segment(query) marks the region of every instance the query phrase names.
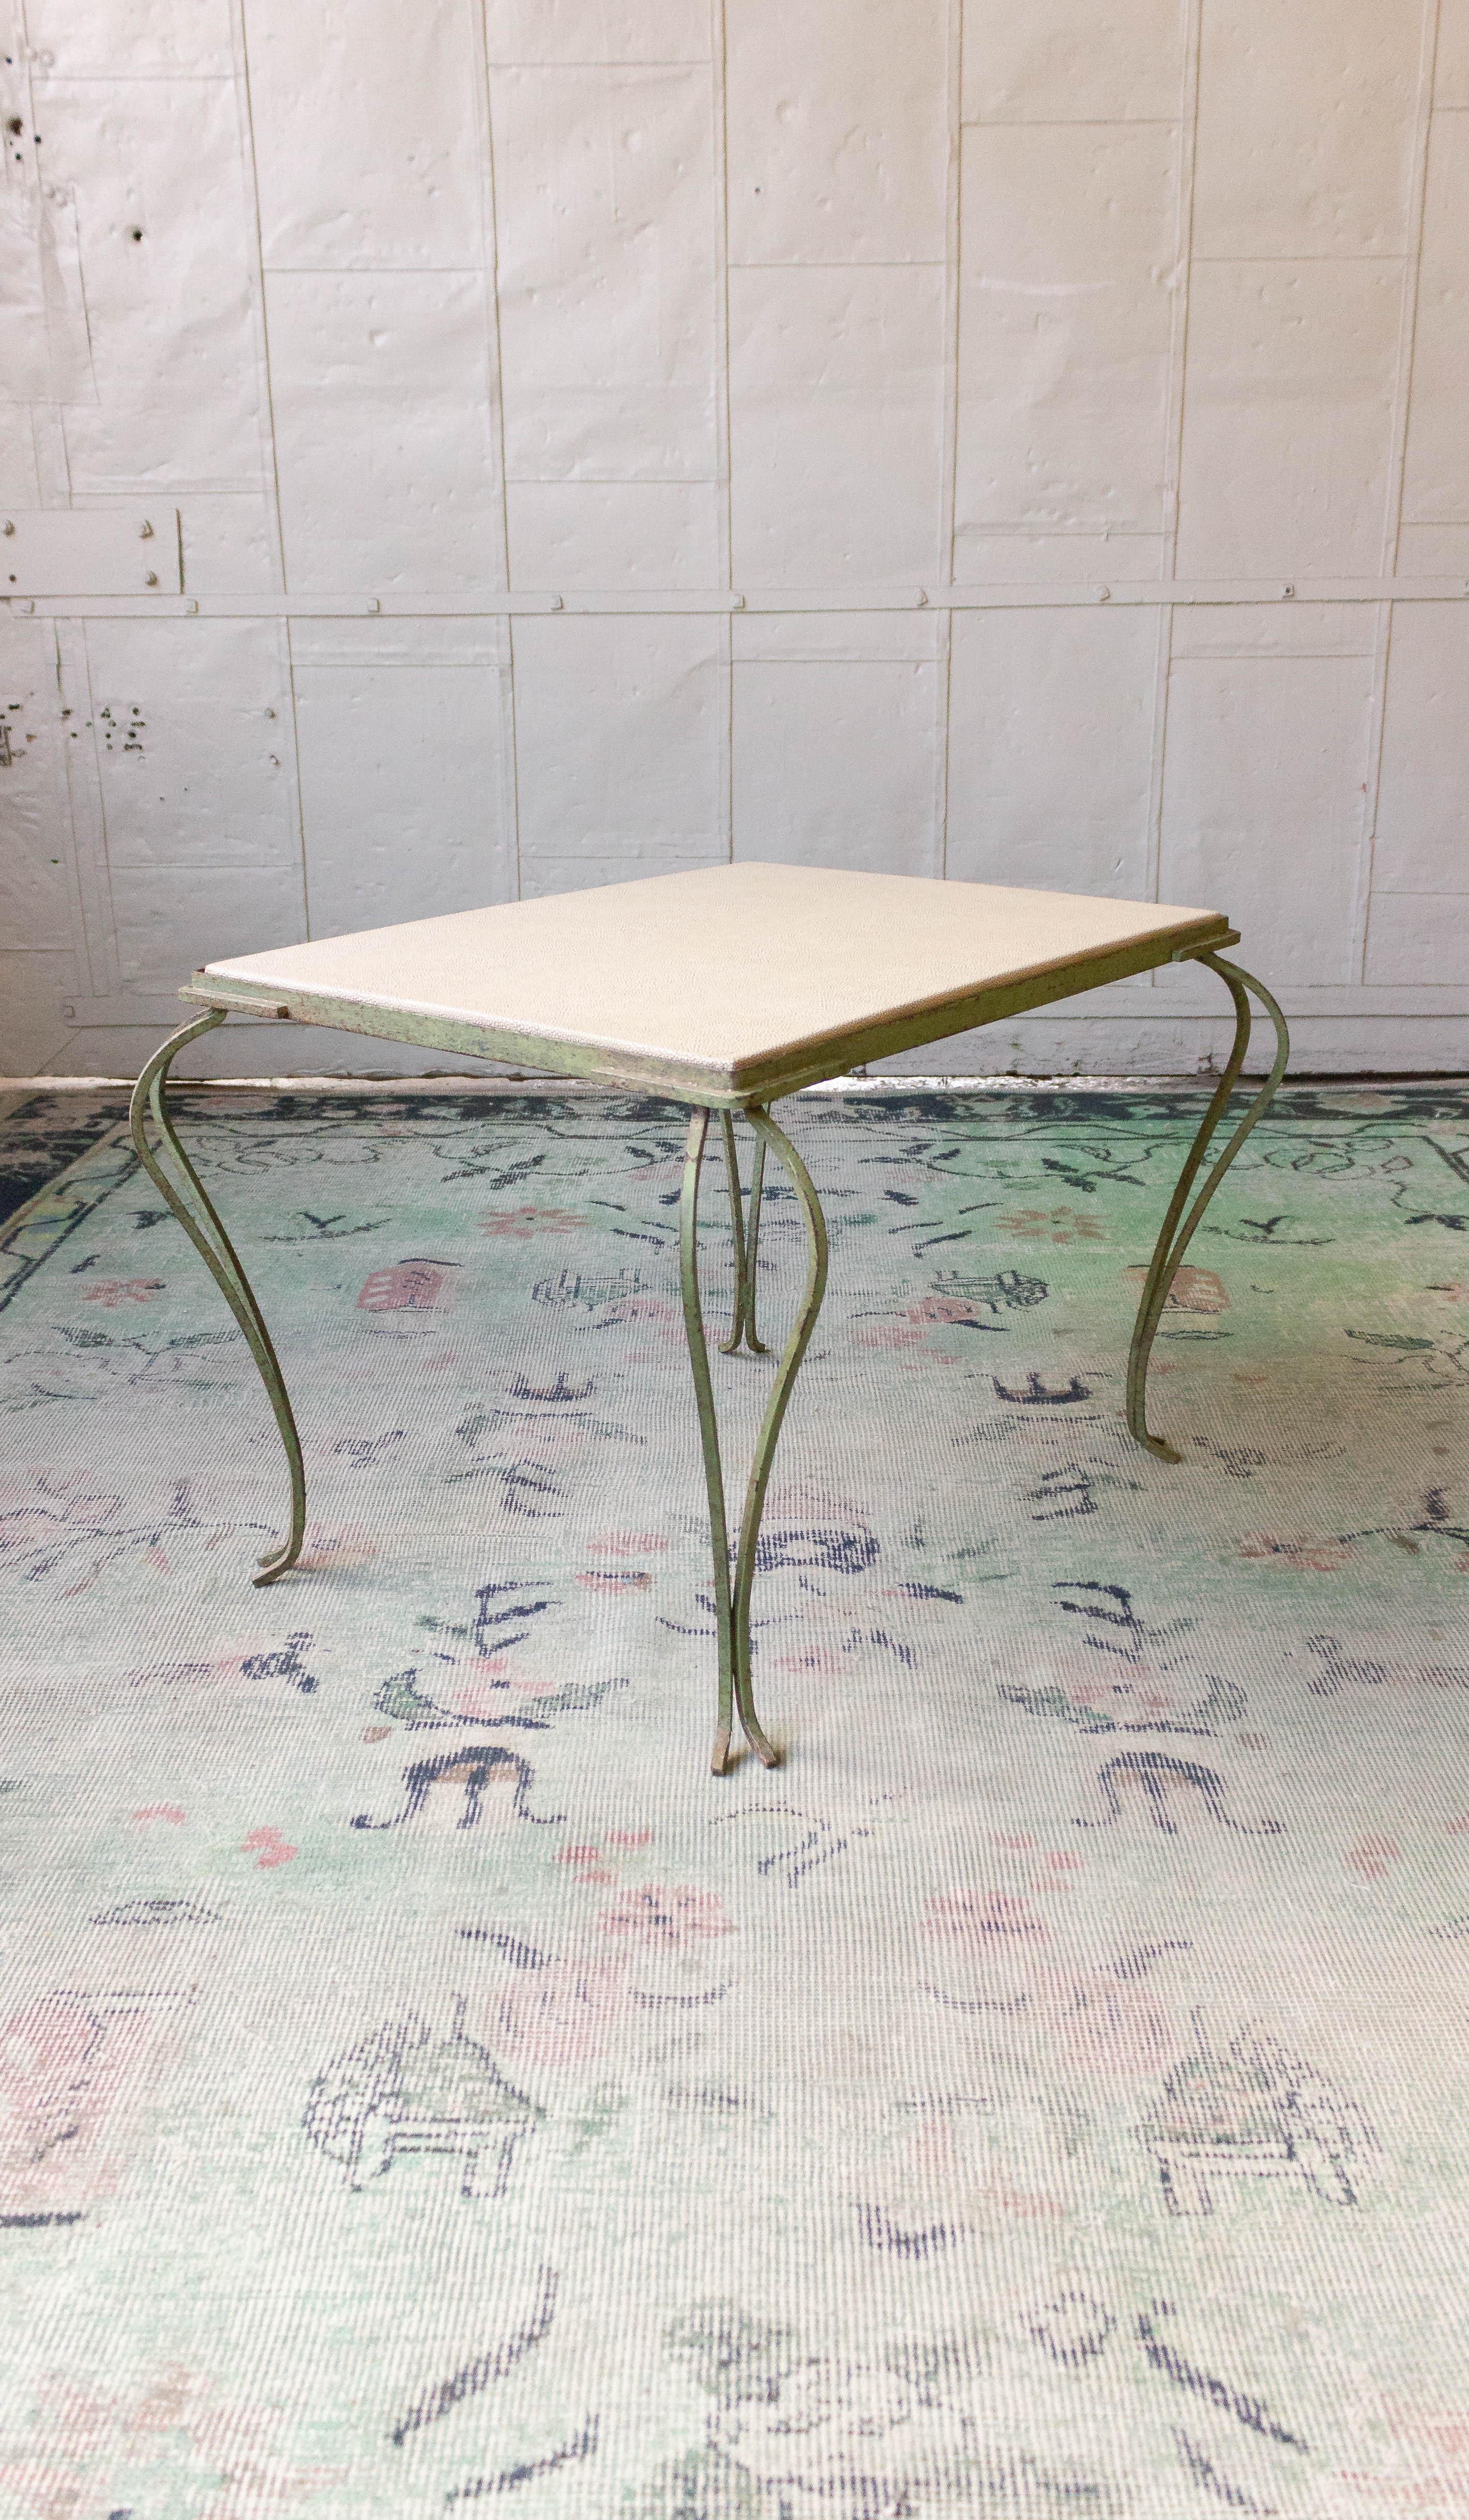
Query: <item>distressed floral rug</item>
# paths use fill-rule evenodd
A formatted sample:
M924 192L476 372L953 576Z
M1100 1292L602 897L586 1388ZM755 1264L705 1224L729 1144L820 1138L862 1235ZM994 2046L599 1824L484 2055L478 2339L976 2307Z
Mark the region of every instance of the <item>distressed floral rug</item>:
M1351 2520L1469 2511L1469 1095L1411 1088L1287 1091L1209 1214L1156 1347L1152 1419L1184 1453L1173 1469L1132 1447L1121 1415L1136 1279L1199 1106L1162 1094L806 1097L785 1108L832 1222L831 1287L779 1454L756 1591L757 1690L787 1765L710 1777L714 1646L695 1421L676 1294L680 1114L651 1101L183 1096L184 1131L241 1244L288 1363L313 1489L307 1568L262 1595L247 1580L285 1508L280 1448L243 1341L127 1147L105 1137L20 1217L3 1264L4 2029L0 2041L0 2513L4 2520L403 2520L478 2505L538 2520L1173 2520L1217 2512ZM777 1184L759 1252L766 1333L792 1303L803 1263L798 1211ZM743 1459L772 1367L715 1359L732 1452ZM729 1300L731 1243L711 1164L706 1267L711 1314Z

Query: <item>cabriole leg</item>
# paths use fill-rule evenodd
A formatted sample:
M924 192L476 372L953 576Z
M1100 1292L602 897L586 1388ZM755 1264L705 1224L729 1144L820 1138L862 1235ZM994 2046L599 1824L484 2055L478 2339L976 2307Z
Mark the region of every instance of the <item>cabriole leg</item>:
M132 1096L130 1114L132 1142L143 1165L203 1259L243 1331L266 1388L287 1454L290 1490L289 1531L283 1546L262 1555L254 1583L267 1585L294 1565L302 1548L305 1519L305 1485L299 1439L273 1343L232 1242L176 1134L164 1101L169 1068L179 1050L224 1021L224 1011L215 1009L187 1023L161 1046L142 1071ZM145 1123L150 1114L161 1142L157 1149L150 1145Z
M713 1764L715 1774L727 1773L734 1715L737 1713L748 1743L765 1766L779 1765L779 1755L761 1729L754 1707L751 1666L751 1596L761 1519L775 1450L796 1374L812 1333L824 1292L827 1266L827 1238L821 1207L807 1170L786 1136L762 1109L748 1112L762 1155L770 1148L788 1174L806 1219L809 1260L807 1284L766 1406L756 1444L743 1508L732 1589L727 1510L712 1382L697 1281L697 1197L710 1113L697 1107L690 1114L681 1206L681 1256L684 1310L695 1388L709 1505L719 1653L719 1714ZM736 1246L736 1269L753 1275L748 1245ZM748 1307L737 1298L736 1331L748 1323ZM757 1220L758 1170L752 1189L752 1236ZM731 1164L731 1197L738 1197L737 1175Z
M1274 999L1259 980L1213 953L1192 957L1220 973L1227 986L1235 1009L1236 1028L1230 1055L1176 1186L1145 1279L1130 1351L1127 1391L1127 1421L1134 1438L1158 1459L1177 1463L1182 1458L1171 1445L1149 1433L1146 1421L1146 1374L1155 1334L1178 1271L1204 1212L1240 1148L1270 1104L1289 1058L1289 1039L1284 1017ZM1275 1032L1276 1054L1271 1071L1211 1169L1200 1192L1184 1213L1189 1194L1241 1070L1249 1046L1252 1018L1248 993L1253 993L1269 1016Z

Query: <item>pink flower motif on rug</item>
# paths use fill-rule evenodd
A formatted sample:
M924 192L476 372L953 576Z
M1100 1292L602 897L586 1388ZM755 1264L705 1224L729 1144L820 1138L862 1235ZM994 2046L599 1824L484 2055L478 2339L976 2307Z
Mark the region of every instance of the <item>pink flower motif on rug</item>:
M134 1278L126 1280L108 1279L94 1282L83 1293L82 1300L111 1310L124 1303L140 1303L149 1301L153 1295L164 1290L164 1281L148 1278Z
M1044 1938L1049 1930L1034 1913L1025 1896L968 1889L956 1893L928 1898L922 1931L929 1937L968 1941L990 1936Z
M586 1217L569 1211L523 1206L510 1211L492 1211L478 1220L479 1230L489 1238L508 1238L529 1239L539 1234L567 1235L585 1230L588 1221Z
M649 1885L626 1892L601 1914L602 1929L654 1949L681 1952L694 1947L705 1938L725 1935L735 1930L718 1894L686 1886L667 1889Z
M373 1313L400 1311L442 1313L452 1309L458 1290L450 1269L457 1264L444 1264L424 1259L410 1259L372 1273L361 1287L356 1308Z
M1180 1267L1166 1300L1165 1310L1177 1310L1206 1315L1219 1315L1229 1308L1229 1297L1218 1273L1205 1268L1186 1265ZM1140 1286L1146 1277L1146 1270L1140 1265L1126 1268L1122 1273L1124 1279Z
M1069 1206L1061 1206L1048 1211L1032 1208L1020 1209L998 1219L1002 1230L1023 1240L1044 1240L1058 1246L1083 1240L1097 1241L1104 1239L1102 1227L1094 1218L1083 1215Z
M1292 1573L1333 1573L1341 1571L1350 1563L1353 1553L1351 1542L1331 1537L1260 1533L1243 1536L1238 1543L1239 1554L1246 1559L1267 1561Z
M480 2016L481 2034L499 2057L519 2066L565 2067L601 2056L615 2040L628 2007L626 1971L619 1956L587 1962L547 1959L534 1968L518 1971L487 2002Z
M194 2000L190 1993L135 1994L111 1990L95 1994L67 1990L42 1996L0 2021L0 2214L17 2221L71 2222L115 2188L132 2156L142 2115L157 2092L163 2068L178 2054L178 2020Z

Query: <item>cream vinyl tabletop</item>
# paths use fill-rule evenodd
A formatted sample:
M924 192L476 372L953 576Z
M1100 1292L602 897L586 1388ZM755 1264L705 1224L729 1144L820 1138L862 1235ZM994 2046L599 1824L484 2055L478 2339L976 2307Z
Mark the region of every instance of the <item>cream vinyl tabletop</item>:
M845 1067L1234 940L1219 912L948 880L745 862L447 915L213 962L180 994L195 1002L253 1010L575 1072L618 1076L714 1102L776 1094Z

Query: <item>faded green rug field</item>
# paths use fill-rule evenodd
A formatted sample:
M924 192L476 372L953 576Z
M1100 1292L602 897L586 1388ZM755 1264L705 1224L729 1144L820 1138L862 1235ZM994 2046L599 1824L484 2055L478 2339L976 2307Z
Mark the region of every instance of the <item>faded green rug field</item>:
M485 2506L541 2520L1170 2520L1221 2511L1353 2520L1469 2511L1469 1097L1415 1089L1287 1092L1210 1213L1157 1345L1152 1418L1185 1462L1155 1464L1123 1432L1123 1370L1136 1283L1196 1107L1170 1096L807 1098L784 1108L832 1221L832 1284L779 1458L755 1601L760 1705L789 1764L709 1777L713 1651L697 1439L675 1286L680 1115L635 1101L184 1097L184 1127L261 1292L290 1377L314 1490L310 1569L260 1595L246 1581L285 1506L279 1446L242 1340L129 1151L100 1143L24 1216L9 1243L4 1315L4 2028L0 2038L0 2516L16 2520L359 2520ZM767 1326L800 1277L798 1214L777 1187L760 1251ZM770 1366L715 1361L746 1444ZM731 1275L711 1194L710 1309Z

